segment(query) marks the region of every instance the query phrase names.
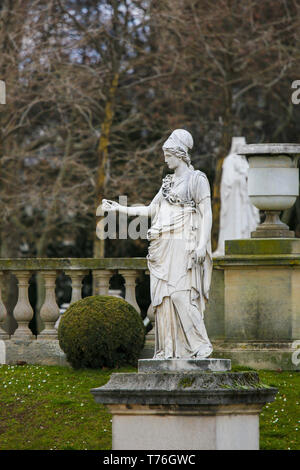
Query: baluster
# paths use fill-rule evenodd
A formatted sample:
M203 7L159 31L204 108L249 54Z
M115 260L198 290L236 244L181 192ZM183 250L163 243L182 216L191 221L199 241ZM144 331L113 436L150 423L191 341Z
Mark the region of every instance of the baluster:
M96 284L95 288L96 292L96 295L108 295L110 278L111 278L114 273L114 271L110 270L94 270L93 272L93 276L94 276L96 280Z
M0 339L2 340L10 338L8 334L1 326L5 320L7 316L7 313L6 308L2 300L2 294L1 296L2 288L3 272L0 272Z
M86 271L65 270L65 274L71 278L72 286L72 293L70 303L71 304L81 299L82 297L82 284L83 278L89 273Z
M143 352L143 358L148 358L153 357L155 349L155 319L154 310L151 302L150 304L147 311L147 316L151 323L152 327L152 329L148 331ZM144 274L149 275L150 274L149 270L146 270Z
M56 302L55 289L55 283L57 275L57 271L45 271L41 273L44 279L45 285L45 299L40 311L40 315L45 325L44 331L43 329L38 338L45 339L57 339L57 331L54 327L55 323L59 316L59 308Z
M29 301L28 294L29 281L33 273L29 271L16 271L12 273L17 277L18 283L18 300L13 312L13 315L18 324L16 331L14 333L13 338L17 337L18 338L31 339L35 338L28 326L29 322L33 317L33 310L31 306Z
M139 305L137 304L135 291L136 283L136 279L138 275L139 274L137 270L119 270L118 272L122 275L125 280L125 300L133 306L137 311L139 314L141 311Z

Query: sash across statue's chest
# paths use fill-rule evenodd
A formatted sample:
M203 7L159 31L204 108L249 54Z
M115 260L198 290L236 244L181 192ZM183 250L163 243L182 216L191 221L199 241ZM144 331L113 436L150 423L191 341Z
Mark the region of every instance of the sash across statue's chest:
M188 188L190 176L189 174L179 178L175 178L174 175L169 174L163 179L162 186L162 195L166 201L173 205L188 206L194 207L196 202L189 198L188 193Z

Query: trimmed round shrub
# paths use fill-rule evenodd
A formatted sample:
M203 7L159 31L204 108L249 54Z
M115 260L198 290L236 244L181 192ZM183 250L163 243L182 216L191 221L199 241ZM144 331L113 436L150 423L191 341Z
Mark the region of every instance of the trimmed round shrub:
M72 304L62 316L58 330L58 338L61 349L65 352L68 362L75 368L100 368L104 367L113 368L126 364L135 365L144 344L145 336L145 330L143 322L138 312L126 301L118 297L96 295L84 298Z

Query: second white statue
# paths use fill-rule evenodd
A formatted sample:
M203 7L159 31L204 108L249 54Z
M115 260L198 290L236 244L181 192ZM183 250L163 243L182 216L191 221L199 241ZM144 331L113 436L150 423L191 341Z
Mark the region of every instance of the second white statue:
M174 174L169 174L163 179L161 188L149 205L129 207L107 200L102 200L102 209L106 211L117 210L131 216L140 215L151 216L151 227L148 232L149 250L147 258L150 274L151 300L155 315L155 351L154 358L160 359L183 358L206 358L211 354L213 349L204 324L204 312L209 293L212 271L211 234L212 218L209 181L203 172L195 170L191 164L189 153L193 146L193 139L190 133L182 129L175 129L163 146L164 157L169 169L174 170Z

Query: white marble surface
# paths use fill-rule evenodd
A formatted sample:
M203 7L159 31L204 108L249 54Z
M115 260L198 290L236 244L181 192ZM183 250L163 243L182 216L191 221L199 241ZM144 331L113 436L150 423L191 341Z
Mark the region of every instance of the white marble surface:
M256 155L267 154L272 155L270 154L282 155L287 154L296 155L294 154L300 155L300 144L296 143L261 143L259 144L251 144L243 145L239 148L238 153L242 155Z
M217 412L213 415L207 411L197 415L197 411L186 415L179 410L175 412L164 410L161 415L159 410L148 410L136 412L133 408L131 414L117 415L113 415L112 449L119 450L186 450L259 450L259 411L238 410L238 406L235 410L229 410L225 407L219 406Z
M281 211L290 208L294 204L299 193L299 170L297 167L297 145L294 149L294 154L291 153L291 149L289 149L289 156L276 155L275 150L269 155L264 154L264 147L260 156L257 149L255 156L248 154L248 159L250 166L249 172L248 193L253 204L259 209L273 211ZM277 144L276 149L280 152ZM300 147L298 144L298 152Z
M150 275L151 301L155 316L155 357L164 359L173 358L206 358L212 353L212 347L204 323L204 312L209 293L212 271L211 236L212 217L209 181L203 172L194 170L189 153L193 146L193 139L190 133L183 129L175 129L163 145L164 160L172 172L165 177L161 187L149 206L124 207L114 201L102 200L103 211L119 211L132 216L137 215L152 216L151 227L147 233L150 244L147 258Z
M205 371L216 372L227 371L231 370L231 362L229 359L215 358L206 358L202 359L140 359L138 362L138 372L159 372L166 371L170 372L181 371L185 372L190 371Z

